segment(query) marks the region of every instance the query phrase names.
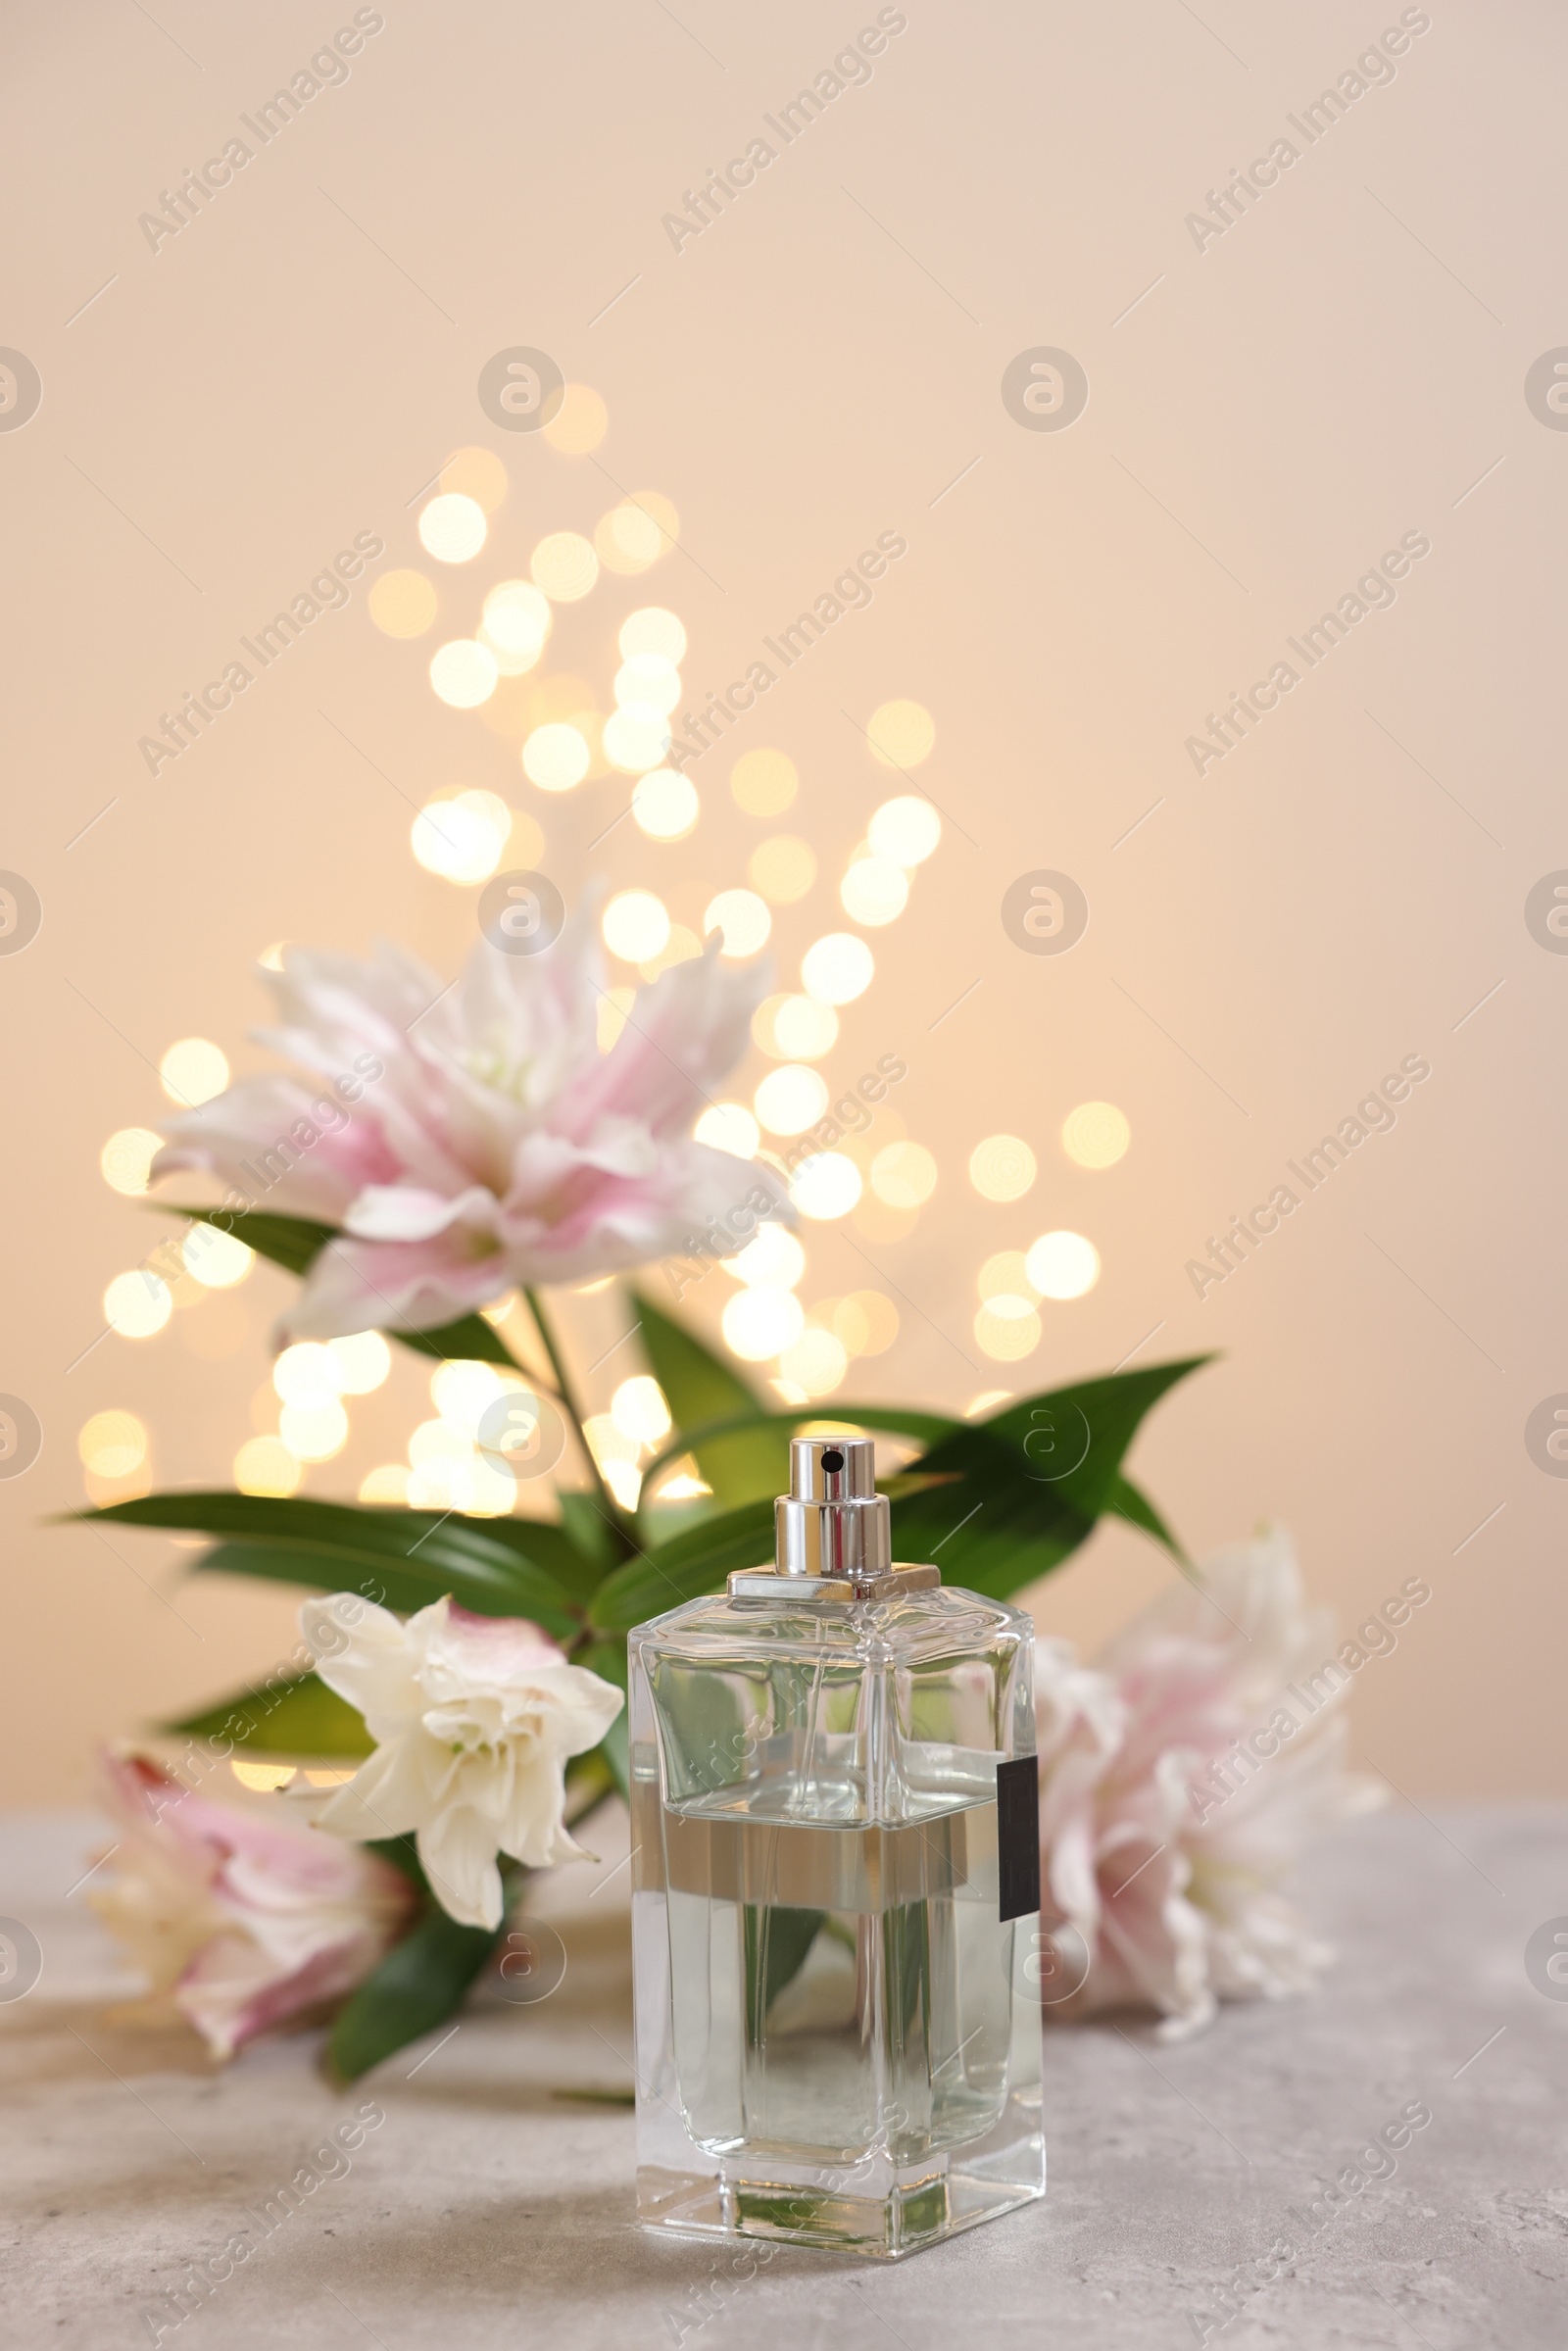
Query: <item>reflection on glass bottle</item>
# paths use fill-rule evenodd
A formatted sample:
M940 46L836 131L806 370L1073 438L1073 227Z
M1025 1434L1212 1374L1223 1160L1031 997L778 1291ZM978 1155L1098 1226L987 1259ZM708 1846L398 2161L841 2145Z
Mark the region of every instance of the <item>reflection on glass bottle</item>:
M727 1595L688 1602L631 1635L640 2212L646 2223L680 2229L781 2236L894 2258L1044 2193L1039 2006L1026 1972L1039 1894L1030 1619L1005 1605L941 1587L937 1569L891 1565L888 1503L876 1494L869 1441L796 1440L773 1565L732 1575Z

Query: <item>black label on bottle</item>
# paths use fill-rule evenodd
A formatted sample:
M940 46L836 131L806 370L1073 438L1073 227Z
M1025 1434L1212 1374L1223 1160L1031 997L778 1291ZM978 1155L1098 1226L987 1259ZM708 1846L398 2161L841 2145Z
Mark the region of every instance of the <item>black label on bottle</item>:
M1037 1756L1029 1753L998 1764L997 1780L1000 1920L1005 1922L1040 1911L1039 1788Z

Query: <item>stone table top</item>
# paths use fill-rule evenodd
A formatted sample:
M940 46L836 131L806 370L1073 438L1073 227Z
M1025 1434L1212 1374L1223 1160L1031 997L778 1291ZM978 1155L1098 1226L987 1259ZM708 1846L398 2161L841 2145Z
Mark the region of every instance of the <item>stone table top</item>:
M221 2072L185 2033L106 2021L105 2006L128 1987L77 1886L99 1833L88 1815L15 1815L0 1821L0 1909L38 1936L44 1974L27 1997L1 2005L4 2343L100 2351L163 2341L184 2351L612 2351L678 2344L706 2351L1044 2346L1128 2351L1195 2345L1561 2351L1568 2341L1568 2000L1534 1987L1524 1960L1531 1935L1568 1910L1568 1810L1544 1807L1399 1812L1361 1821L1312 1858L1299 1886L1302 1908L1341 1955L1313 1998L1229 2009L1196 2041L1162 2044L1143 2017L1049 2031L1045 2070L1052 2187L1048 2200L889 2268L835 2254L655 2238L635 2226L631 2114L565 2093L629 2085L630 1993L624 1818L604 1827L601 1865L557 1873L543 1902L571 1957L562 1987L540 2006L478 2005L347 2092L322 2082L317 2033L257 2045ZM333 2130L368 2101L382 2118L354 2154L268 2234L256 2215ZM1407 2105L1431 2111L1387 2177L1325 2206L1322 2192ZM239 2235L248 2255L181 2325L167 2292Z

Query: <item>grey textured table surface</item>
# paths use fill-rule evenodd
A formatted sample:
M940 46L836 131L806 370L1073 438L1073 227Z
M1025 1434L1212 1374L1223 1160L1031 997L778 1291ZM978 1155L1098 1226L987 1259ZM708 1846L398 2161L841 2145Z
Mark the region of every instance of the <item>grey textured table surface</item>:
M0 1826L0 1912L28 1922L44 1951L44 1977L26 1999L0 2006L4 2272L0 2310L7 2346L177 2344L180 2351L484 2351L520 2342L582 2351L656 2344L800 2351L882 2342L923 2351L954 2343L1104 2346L1273 2345L1530 2350L1568 2345L1568 2001L1543 1996L1525 1976L1531 1932L1568 1910L1568 1812L1537 1808L1377 1816L1316 1854L1302 1879L1303 1905L1342 1952L1317 1996L1292 2005L1232 2008L1197 2042L1167 2048L1138 2019L1050 2033L1046 2075L1053 2186L1048 2201L889 2269L789 2247L741 2277L724 2249L647 2236L633 2223L631 2116L554 2093L629 2081L629 1992L623 1823L605 1833L601 1868L560 1873L549 1892L572 1963L560 1990L541 2007L474 2006L452 2037L431 2036L347 2094L327 2088L316 2071L317 2036L271 2042L219 2074L186 2036L105 2022L113 1954L75 1891L93 1837L84 1816L17 1816ZM347 2168L265 2237L254 2214L368 2095L385 2114ZM1316 2222L1308 2207L1377 2131L1413 2101L1432 2111L1389 2177ZM256 2249L180 2327L165 2292L242 2230Z

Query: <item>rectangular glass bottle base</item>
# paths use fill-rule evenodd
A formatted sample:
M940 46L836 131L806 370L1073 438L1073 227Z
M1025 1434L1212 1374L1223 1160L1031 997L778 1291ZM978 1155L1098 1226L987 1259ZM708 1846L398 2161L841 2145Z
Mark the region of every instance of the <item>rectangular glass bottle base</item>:
M770 2161L750 2150L715 2159L693 2153L698 2168L680 2171L645 2164L638 2173L638 2214L642 2225L684 2234L747 2237L840 2249L866 2258L896 2260L1045 2195L1046 2164L1038 2099L1011 2098L993 2131L951 2154L899 2168L885 2157L871 2157L852 2167L832 2169Z

